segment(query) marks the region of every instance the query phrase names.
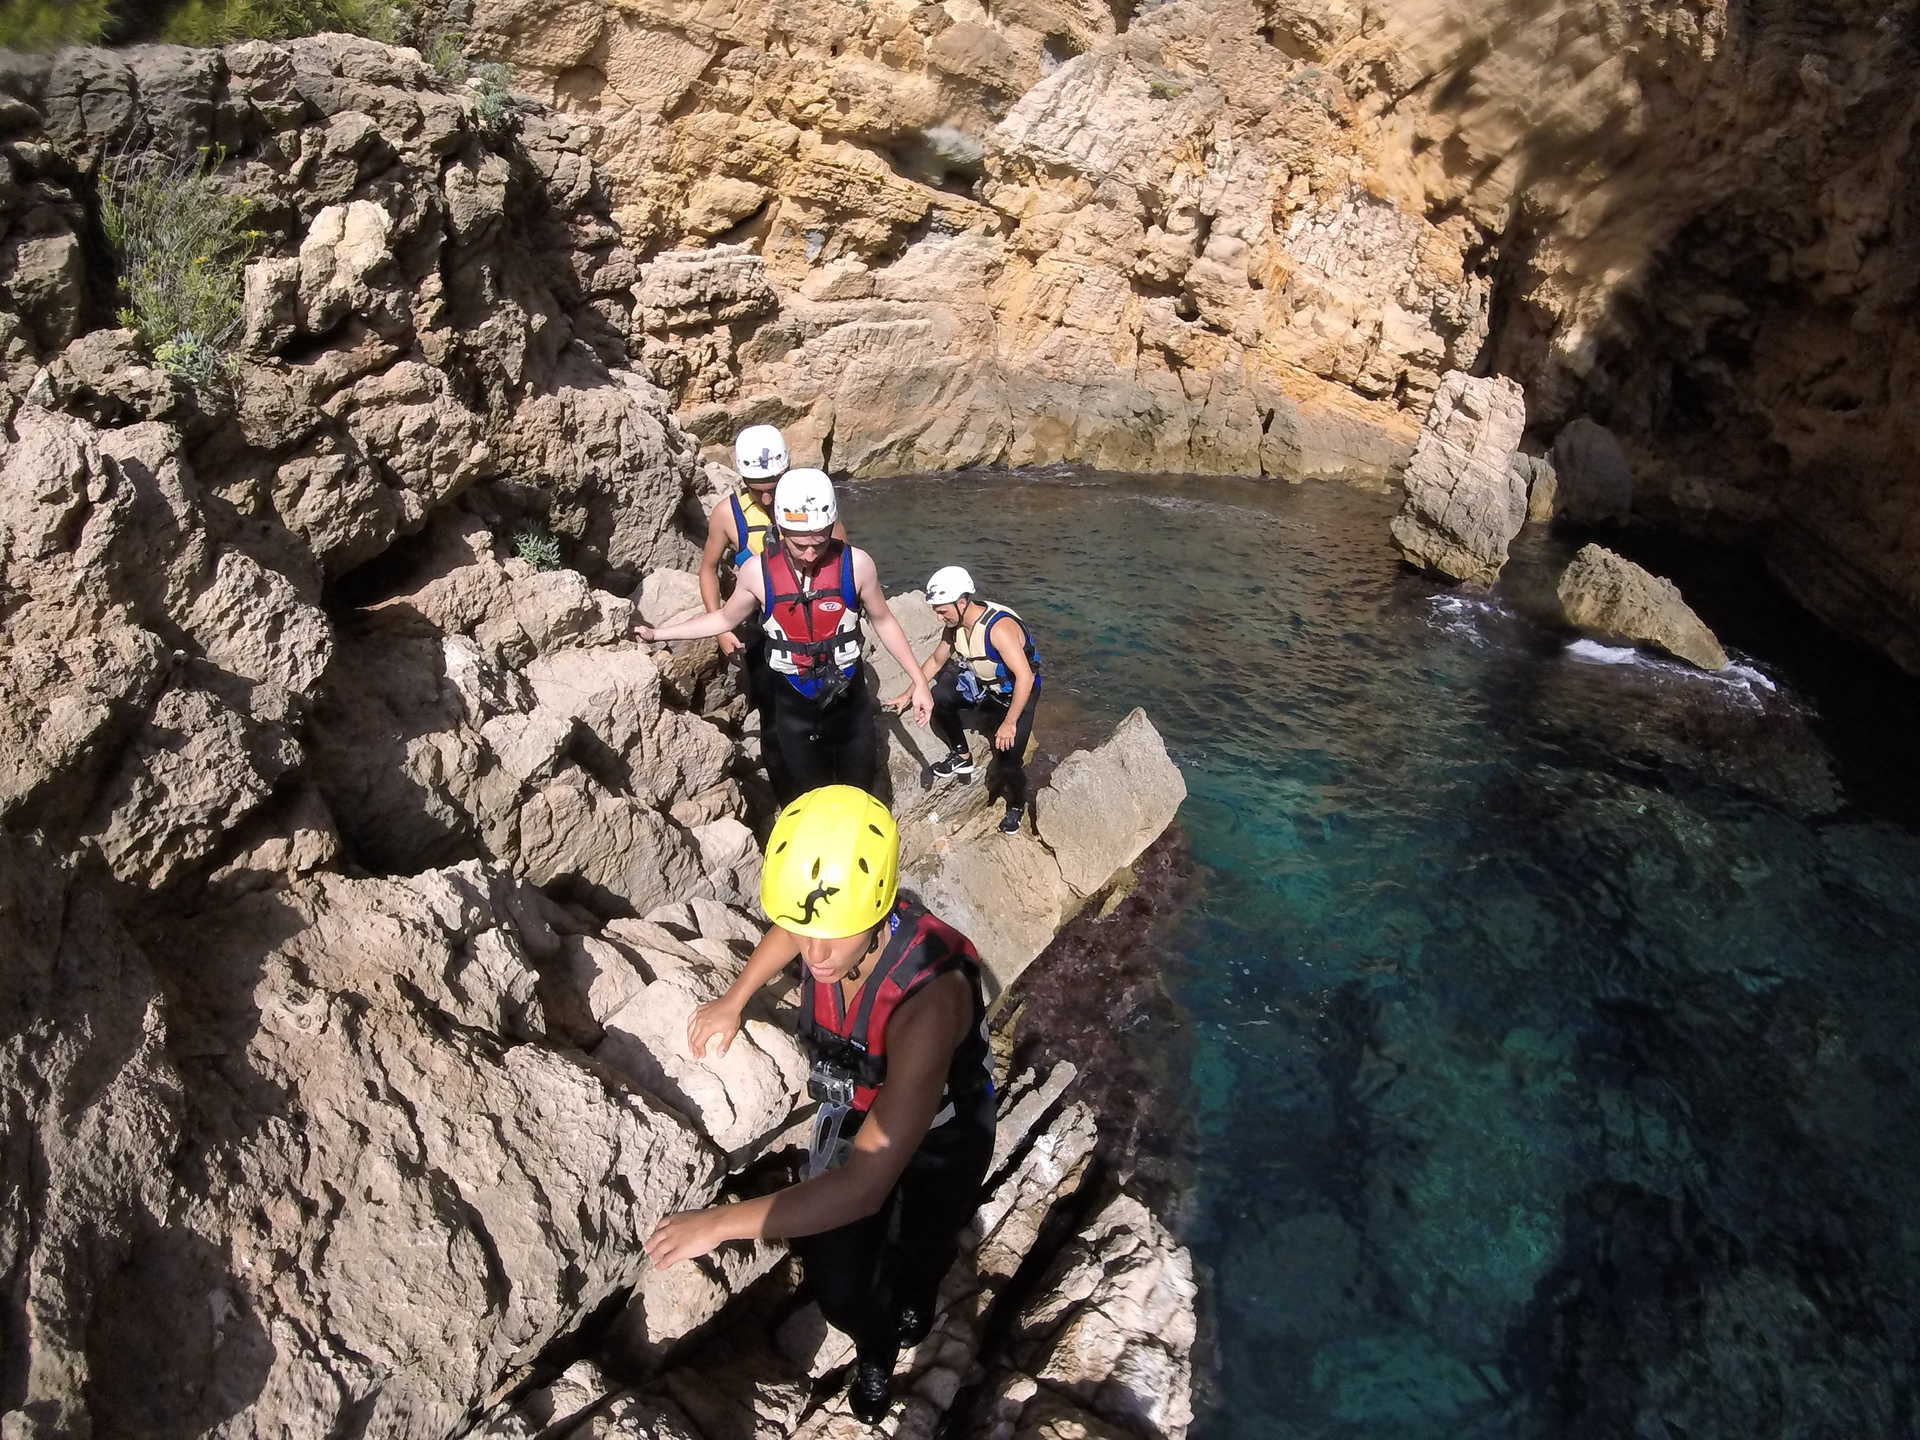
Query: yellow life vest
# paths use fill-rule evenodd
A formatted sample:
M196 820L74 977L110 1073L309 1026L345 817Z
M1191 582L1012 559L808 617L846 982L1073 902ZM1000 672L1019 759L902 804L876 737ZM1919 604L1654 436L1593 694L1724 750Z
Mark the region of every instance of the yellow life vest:
M1002 618L1010 617L1020 624L1024 651L1034 672L1036 688L1039 682L1039 665L1031 635L1018 613L1005 606L975 597L985 608L980 617L971 626L954 626L951 643L957 659L974 673L984 687L997 695L1010 695L1014 688L1013 677L989 639L991 628Z
M774 532L774 524L768 512L745 490L730 496L735 527L736 544L731 559L735 569L742 568L751 558L764 552Z

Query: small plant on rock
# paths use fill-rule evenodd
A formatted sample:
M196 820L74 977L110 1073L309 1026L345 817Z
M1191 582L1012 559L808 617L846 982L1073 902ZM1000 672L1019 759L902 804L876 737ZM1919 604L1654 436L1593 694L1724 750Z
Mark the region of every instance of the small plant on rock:
M122 324L135 330L163 368L198 386L211 386L226 374L225 352L241 326L245 265L262 235L245 224L253 203L224 189L212 174L220 155L202 150L187 158L173 158L151 151L120 155L106 163L101 176L101 220L116 258L126 303L118 314Z
M472 66L467 83L474 96L475 115L484 130L495 135L504 129L518 108L511 94L512 71L506 64L488 62Z
M1157 79L1150 82L1148 89L1153 98L1163 100L1173 100L1185 93L1186 86L1170 80Z
M556 536L539 526L526 525L514 534L513 541L516 555L537 571L553 571L562 568L561 544Z

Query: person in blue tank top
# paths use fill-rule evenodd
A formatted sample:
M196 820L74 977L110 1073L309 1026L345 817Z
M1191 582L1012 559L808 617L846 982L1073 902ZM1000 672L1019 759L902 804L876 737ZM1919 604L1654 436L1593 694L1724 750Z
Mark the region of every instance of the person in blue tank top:
M854 786L812 789L783 810L767 845L760 898L772 925L724 996L696 1009L687 1029L691 1055L724 1054L740 1031L746 1002L797 959L802 968L800 1036L810 1055L809 1095L819 1103L803 1180L765 1197L669 1215L644 1242L651 1260L662 1267L693 1259L730 1240L791 1239L826 1319L854 1339L857 1357L848 1398L854 1415L871 1423L884 1418L891 1406L891 1379L900 1346L916 1344L930 1333L940 1284L957 1255L960 1234L976 1209L993 1148L996 1107L980 960L970 941L899 890L898 830L885 805Z
M925 593L946 631L920 671L933 682L932 728L948 745L949 753L930 767L935 778L969 776L976 770L964 731L974 728L990 737L989 787L1005 799L1007 808L998 828L1004 833L1018 833L1030 799L1024 763L1042 682L1041 661L1026 623L1010 608L978 597L968 570L948 565L931 575ZM909 698L901 695L889 704L898 711Z

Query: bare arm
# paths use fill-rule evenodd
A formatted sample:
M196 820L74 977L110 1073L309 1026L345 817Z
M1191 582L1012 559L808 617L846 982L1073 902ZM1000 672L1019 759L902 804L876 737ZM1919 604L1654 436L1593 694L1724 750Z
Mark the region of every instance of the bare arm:
M697 616L657 627L638 626L635 633L643 640L667 641L712 637L734 629L754 611L759 601L755 568L750 566L740 574L733 595L719 608Z
M721 558L737 546L732 533L731 505L724 499L714 506L709 516L707 534L699 569L699 586L705 608L709 611L719 610L722 606L718 569Z
M888 1032L888 1075L843 1167L762 1198L667 1216L646 1241L649 1256L660 1266L695 1257L728 1240L785 1238L821 1233L877 1212L932 1124L954 1052L971 1018L971 999L964 978L949 973L897 1010Z
M1012 677L1014 688L1007 715L996 731L995 747L1002 750L1010 749L1014 741L1017 722L1032 697L1035 677L1030 663L1025 653L1025 636L1018 621L1010 617L1003 617L992 626L991 635L995 648Z
M709 518L708 531L699 569L699 585L703 603L707 611L712 612L722 608L719 573L719 564L722 558L733 553L741 542L735 537L731 503L723 499L714 508ZM723 655L731 655L742 648L742 643L736 635L728 631L717 638Z
M945 664L952 653L951 632L944 632L941 640L920 667L921 674L929 683ZM913 692L910 684L907 689L886 702L887 708L897 712L905 709L912 702Z
M904 632L891 610L877 576L877 569L866 552L856 549L854 564L856 587L862 608L877 637L908 677L916 721L922 725L928 724L932 713L932 696L927 680Z
M718 1041L717 1055L725 1055L739 1031L744 1008L750 998L784 969L799 953L798 940L782 926L773 924L753 951L741 973L722 996L698 1007L690 1019L688 1028L689 1048L694 1058L704 1058L710 1042Z

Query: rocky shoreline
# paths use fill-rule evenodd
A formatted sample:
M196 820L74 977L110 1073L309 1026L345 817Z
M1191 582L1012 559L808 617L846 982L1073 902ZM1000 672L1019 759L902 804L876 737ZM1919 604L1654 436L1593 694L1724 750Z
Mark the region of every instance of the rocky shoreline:
M637 1243L656 1220L760 1173L795 1135L805 1065L771 995L722 1062L685 1058L685 1016L728 984L757 935L757 832L769 821L748 713L710 641L651 654L628 639L633 621L684 608L693 580L683 522L704 498L696 447L626 357L635 273L575 127L531 114L507 137L407 52L335 35L291 44L10 58L0 82L12 308L0 336L0 547L10 662L0 670L0 929L4 929L0 1269L7 1276L0 1395L10 1436L450 1435L507 1418L547 1357L608 1326L689 1385L704 1359L787 1268L772 1245L685 1274L650 1271ZM1021 1432L1066 1406L1148 1423L1088 1377L1177 1327L1192 1298L1183 1254L1133 1200L1074 1210L1096 1126L1058 1066L1010 1080L1001 1185L915 1392L923 1429L965 1385L970 1412ZM1036 804L1038 834L987 838L978 807L926 789L922 753L895 745L892 797L906 824L908 877L973 932L1004 986L1169 823L1184 787L1148 721L1135 715L1103 746L1060 763ZM220 384L187 384L114 324L92 204L94 164L159 139L209 147L261 233L247 268L242 338ZM1183 1426L1184 1349L1147 1348L1155 1424ZM1047 1212L1071 1201L1056 1255L1034 1249ZM830 1427L807 1380L790 1422ZM1008 1289L1012 1277L1050 1264L1058 1281Z

